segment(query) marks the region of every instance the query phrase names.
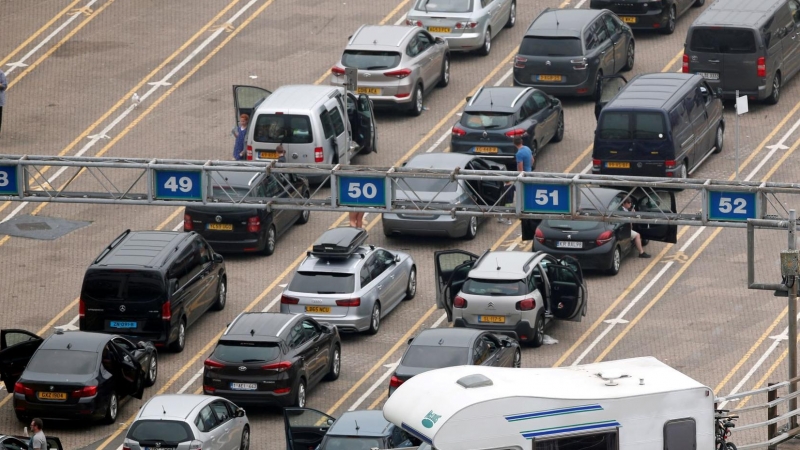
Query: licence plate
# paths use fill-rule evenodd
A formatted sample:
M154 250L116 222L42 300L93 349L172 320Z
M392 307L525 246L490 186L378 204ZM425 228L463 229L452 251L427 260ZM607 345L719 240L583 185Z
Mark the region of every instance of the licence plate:
M233 390L257 390L257 384L255 383L230 383L230 388Z
M562 75L538 75L538 80L540 81L561 82L562 80Z
M356 91L357 94L379 95L381 95L382 90L378 88L374 88L358 87Z
M718 73L696 72L699 76L700 75L706 79L713 80L719 80L719 73Z
M259 157L262 159L276 159L278 158L277 151L262 151L260 152L259 153Z
M449 33L451 32L451 29L448 27L428 27L428 29L430 32Z
M628 162L607 162L606 165L607 168L613 168L626 169L630 168L630 163Z
M619 18L625 23L632 23L632 24L637 22L637 17L623 16Z
M579 241L558 241L556 246L558 247L556 248L582 248L583 246L583 242Z
M305 312L314 313L328 313L332 312L330 307L310 306L306 306L305 308Z
M115 328L124 328L128 329L137 327L137 322L114 321L113 321L110 322L110 327Z
M483 147L479 146L474 148L476 153L489 154L491 153L494 154L498 153L498 148L496 147Z
M176 450L176 447L143 447L144 450Z
M505 323L505 317L503 316L479 316L479 322L488 323Z
M37 392L37 398L44 400L67 400L67 394L62 392Z
M226 231L232 231L233 229L233 225L231 224L223 224L211 223L207 225L207 226L209 230Z

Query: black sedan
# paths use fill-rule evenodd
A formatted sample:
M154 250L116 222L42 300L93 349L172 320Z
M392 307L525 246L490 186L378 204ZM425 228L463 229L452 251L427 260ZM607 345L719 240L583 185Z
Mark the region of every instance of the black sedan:
M544 251L560 259L566 255L576 258L583 269L603 270L612 275L616 275L619 271L623 257L635 249L631 231L634 230L640 234L644 245L649 240L676 243L677 225L650 225L569 220L543 220L538 226L534 234L533 251ZM600 188L582 188L578 206L579 213L591 210L609 214L621 211L622 202L628 196L627 192L614 189ZM665 211L676 212L674 193L665 191L645 193L638 191L630 196L636 211L658 213Z
M149 342L134 343L120 336L97 333L74 331L67 332L59 331L45 339L26 331L13 329L0 331L0 375L8 392L13 392L13 406L18 419L23 422L29 421L33 416L48 419L91 420L99 419L108 424L116 421L120 400L128 396L141 399L145 386L155 385L158 368L156 348Z
M28 446L30 439L29 437L19 436L12 436L0 434L0 449L5 450L29 450ZM47 446L48 450L64 450L59 438L47 435L46 438Z
M463 365L476 365L519 368L521 364L521 352L518 342L511 337L498 335L487 331L465 328L432 328L422 331L417 337L409 339L409 345L390 380L389 396L406 381L416 375L435 369Z
M223 397L239 405L248 404L260 406L272 405L304 407L308 390L314 387L322 380L335 380L339 377L341 366L341 341L336 326L319 322L304 314L293 314L253 312L240 314L229 326L204 364L203 381L204 394Z
M244 209L227 206L199 205L185 208L184 231L194 231L204 237L216 252L255 252L270 256L275 251L277 239L295 224L306 224L310 216L310 210L267 210L262 208ZM228 202L233 201L252 200L265 197L276 197L280 199L309 198L310 194L307 179L293 174L257 174L241 172L212 172L211 177L212 197Z

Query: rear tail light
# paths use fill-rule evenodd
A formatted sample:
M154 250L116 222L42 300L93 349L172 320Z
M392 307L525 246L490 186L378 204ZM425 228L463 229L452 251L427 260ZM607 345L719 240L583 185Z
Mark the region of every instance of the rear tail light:
M261 228L261 224L260 219L258 216L252 216L254 217L249 217L247 221L247 232L250 233L256 233L260 232Z
M283 388L275 389L274 392L276 394L286 394L290 392L291 391L291 387L287 387Z
M193 227L192 220L191 216L189 214L185 214L184 217L184 223L183 225L184 231L192 231Z
M336 302L335 302L337 306L350 307L355 307L360 306L361 303L360 298L353 298L351 299L336 300Z
M14 388L14 393L17 393L27 395L34 395L34 393L32 389L26 386L22 383L20 382L16 382Z
M537 228L535 231L535 238L539 243L544 244L545 242L545 237L543 233L540 229Z
M404 383L404 381L393 375L390 380L390 387L393 388L397 388Z
M760 77L766 77L766 64L765 57L759 57L757 60L757 76Z
M583 70L587 69L588 66L587 61L584 57L579 59L574 59L570 60L570 62L573 66L574 71L575 70Z
M458 137L464 136L466 135L466 131L463 129L457 126L454 126L452 129L451 134L454 136L460 136Z
M336 75L344 75L345 73L345 69L337 66L335 66L331 68L331 72Z
M122 449L123 450L131 450L130 444L123 444Z
M463 298L457 295L454 299L453 303L453 307L456 308L462 309L467 307L468 302Z
M316 147L314 150L314 154L315 162L318 163L322 163L324 159L324 155L323 148L321 147Z
M668 169L674 169L676 166L676 161L674 160L666 160L665 163L665 167Z
M195 440L190 443L190 445L189 450L202 450L202 446L203 442L198 440Z
M80 299L79 304L79 317L85 317L86 308L85 303L86 302L82 299Z
M514 129L506 132L505 135L508 137L520 137L525 135L526 134L526 130L522 129Z
M407 77L410 76L412 72L411 69L405 68L407 69L402 69L386 72L385 71L384 76L391 77L395 77L399 79L402 79Z
M251 145L247 145L246 150L246 159L249 160L253 160L253 148Z
M689 73L689 56L686 54L683 55L682 64L682 73Z
M602 165L602 161L599 159L593 159L592 161L593 169L594 171L598 171L600 170Z
M455 28L458 29L473 29L477 27L478 23L476 22L468 22L464 21L466 22L460 22L456 23Z
M97 386L86 386L80 389L74 391L70 394L74 398L91 397L97 395Z
M520 301L516 303L516 309L522 311L529 311L534 309L536 305L535 300L535 299L530 298L532 299L525 299Z
M613 239L613 232L609 230L600 234L596 240L596 244L597 246L601 246L609 242Z
M522 57L518 55L515 58L514 68L525 68L527 62L527 58Z
M225 365L219 362L213 360L209 358L204 361L204 367L208 369L214 369L223 368L226 366Z
M283 372L288 370L292 367L292 363L288 361L282 361L282 362L271 364L265 365L261 367L264 370L274 370L278 372Z
M298 298L290 297L282 294L280 302L282 304L294 305L299 303L299 299Z
M417 20L416 21L414 20L407 19L406 21L406 25L411 26L415 26L422 27L423 25L421 21Z
M172 302L168 301L162 305L162 320L171 320L171 303Z
M211 386L205 385L203 385L203 390L208 393L211 394L215 393L216 389L216 388Z

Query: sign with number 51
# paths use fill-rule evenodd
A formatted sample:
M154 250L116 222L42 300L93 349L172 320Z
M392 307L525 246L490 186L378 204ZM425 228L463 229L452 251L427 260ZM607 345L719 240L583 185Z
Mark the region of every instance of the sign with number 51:
M524 183L522 211L523 213L570 214L572 202L570 185L543 184L530 184Z

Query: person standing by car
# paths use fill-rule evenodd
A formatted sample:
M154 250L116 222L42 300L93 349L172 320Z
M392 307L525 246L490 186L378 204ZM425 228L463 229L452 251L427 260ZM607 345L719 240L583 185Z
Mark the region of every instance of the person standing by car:
M249 120L249 114L241 114L239 118L239 124L232 129L231 134L234 136L235 140L233 155L234 160L241 160L245 159L245 147L246 131Z
M516 166L516 170L519 172L531 172L534 159L531 149L523 144L522 136L515 136L513 139L513 145L518 149L515 156ZM514 200L515 188L511 182L507 182L506 186L511 185L510 187L504 196L503 203L507 206L512 205ZM501 215L497 221L503 224L504 220ZM507 220L507 224L512 224L511 220Z
M28 448L34 450L47 450L47 445L46 438L43 432L43 423L42 419L38 418L34 418L31 422L30 426L33 433L35 433L31 437L30 442Z
M5 92L7 88L8 84L7 78L4 72L0 68L0 130L2 127L2 113L5 102Z
M641 237L639 233L631 229L631 237L639 253L639 258L649 258L652 256L644 252ZM629 198L625 198L622 204L622 209L627 212L632 212L635 210L632 204L632 200Z

